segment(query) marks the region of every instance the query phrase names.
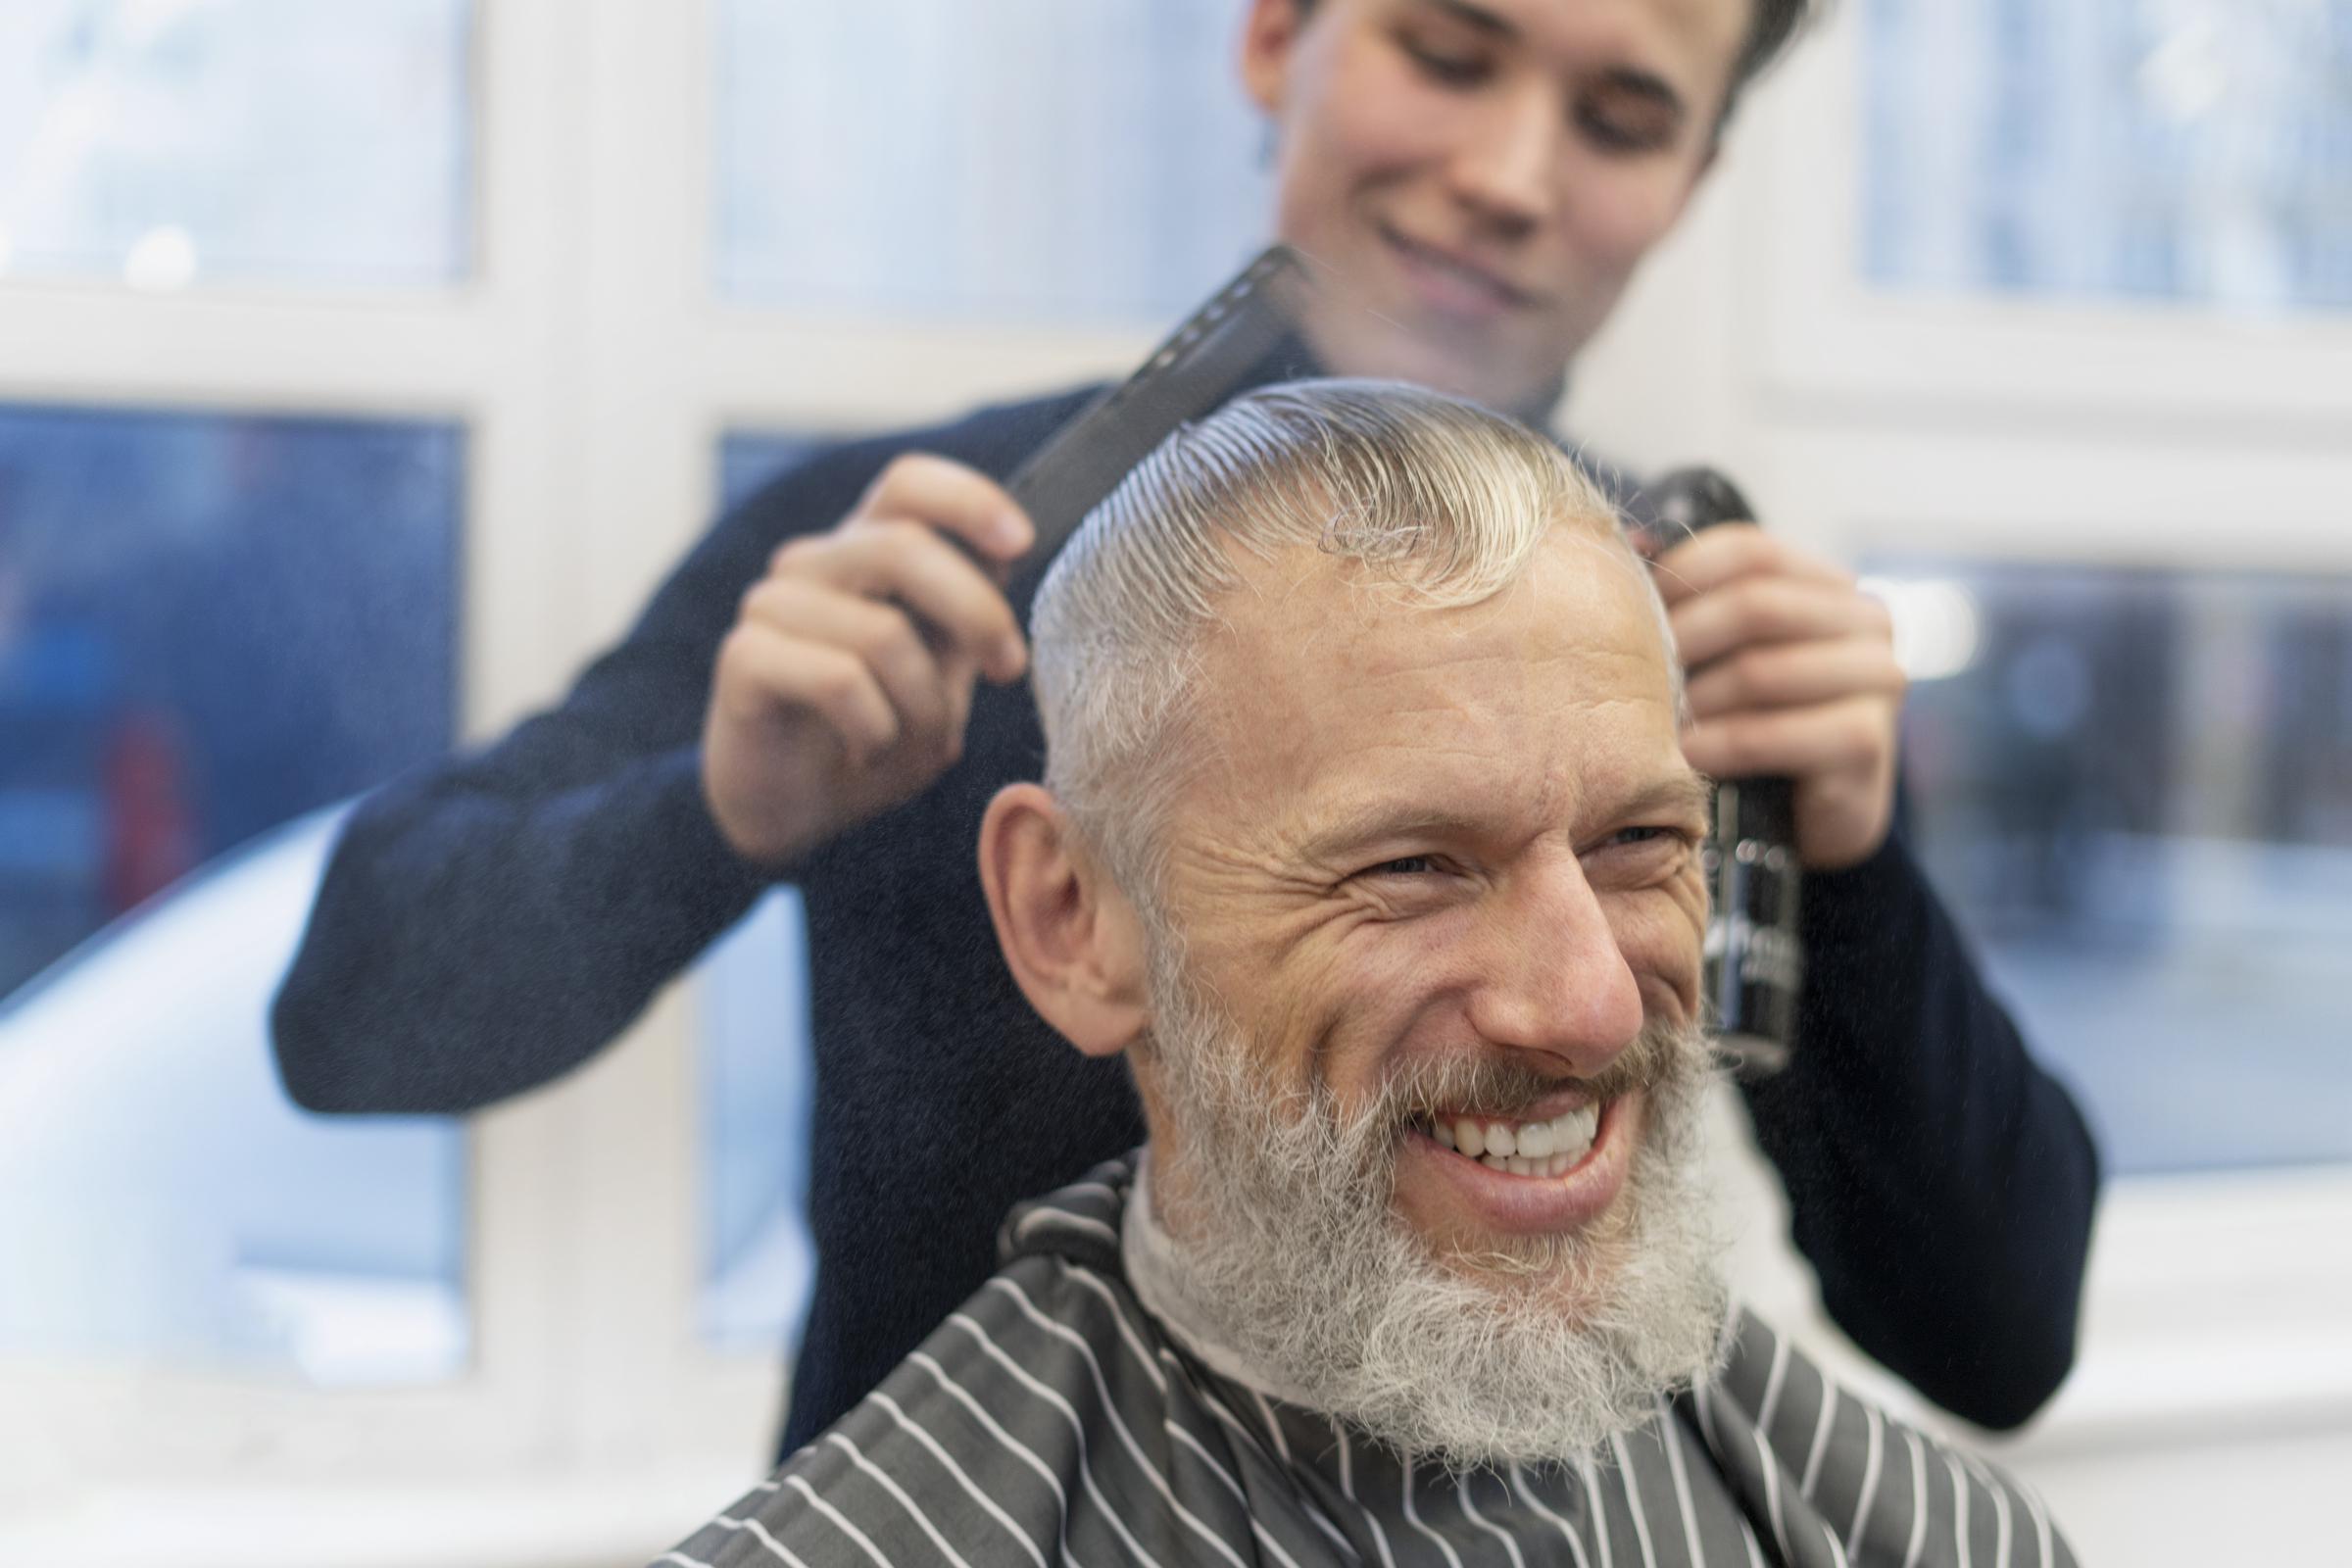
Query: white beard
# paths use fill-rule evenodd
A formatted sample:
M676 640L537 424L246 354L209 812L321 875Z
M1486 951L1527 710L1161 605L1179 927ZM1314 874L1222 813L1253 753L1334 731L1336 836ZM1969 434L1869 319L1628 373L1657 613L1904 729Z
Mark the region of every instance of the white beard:
M1162 1202L1185 1315L1270 1381L1398 1449L1459 1466L1575 1459L1655 1415L1655 1400L1714 1371L1726 1309L1714 1212L1702 1174L1701 1101L1715 1069L1697 1031L1653 1027L1624 1062L1645 1059L1646 1129L1624 1189L1610 1212L1578 1233L1478 1255L1439 1257L1393 1210L1397 1153L1411 1113L1446 1105L1477 1104L1515 1075L1491 1061L1450 1060L1387 1086L1375 1103L1345 1120L1320 1083L1309 1096L1272 1092L1250 1065L1255 1055L1180 976L1169 944L1155 943L1153 1039L1144 1063L1181 1143L1181 1170L1154 1163L1153 1196Z

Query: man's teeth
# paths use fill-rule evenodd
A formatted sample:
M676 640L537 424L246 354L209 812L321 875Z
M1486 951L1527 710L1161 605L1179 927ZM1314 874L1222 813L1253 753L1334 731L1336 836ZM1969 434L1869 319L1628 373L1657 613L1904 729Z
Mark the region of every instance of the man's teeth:
M1555 1176L1564 1174L1590 1152L1597 1127L1600 1107L1596 1103L1572 1110L1546 1122L1513 1123L1464 1117L1441 1118L1432 1126L1432 1136L1440 1145L1477 1159L1494 1169L1523 1176Z

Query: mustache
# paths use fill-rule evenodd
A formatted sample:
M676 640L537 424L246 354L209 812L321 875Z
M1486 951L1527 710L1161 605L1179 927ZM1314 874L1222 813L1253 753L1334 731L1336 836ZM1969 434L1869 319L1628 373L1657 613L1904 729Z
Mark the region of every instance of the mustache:
M1635 1041L1598 1074L1584 1080L1542 1071L1516 1054L1463 1053L1411 1059L1392 1074L1359 1120L1392 1131L1447 1112L1474 1111L1504 1119L1523 1114L1572 1082L1584 1085L1597 1104L1640 1091L1651 1091L1710 1069L1713 1055L1699 1030L1661 1020L1646 1023Z

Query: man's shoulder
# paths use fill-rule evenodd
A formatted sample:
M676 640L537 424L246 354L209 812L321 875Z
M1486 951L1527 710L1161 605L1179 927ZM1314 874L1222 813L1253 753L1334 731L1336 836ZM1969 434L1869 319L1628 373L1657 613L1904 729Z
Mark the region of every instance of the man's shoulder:
M875 1391L828 1433L886 1442L912 1423L994 1463L1019 1457L1002 1450L1007 1435L1028 1454L1057 1466L1080 1429L1092 1430L1113 1419L1157 1426L1167 1390L1160 1352L1166 1343L1113 1265L1042 1249L1010 1259L944 1321Z
M1116 1557L1118 1538L1165 1545L1161 1501L1192 1492L1171 1449L1171 1381L1182 1376L1162 1355L1164 1343L1114 1268L1048 1247L1015 1255L854 1409L663 1560L707 1563L878 1559L898 1563L1052 1561L1064 1541L1095 1538ZM1178 1389L1200 1453L1221 1446Z
M1784 1542L1820 1543L1822 1556L1860 1564L1900 1562L1927 1568L1979 1560L2071 1566L2075 1559L2045 1506L2032 1490L1997 1468L1846 1393L1788 1338L1744 1310L1735 1310L1727 1324L1723 1369L1690 1394L1690 1410L1726 1479L1752 1521L1768 1521Z
M1023 1445L1032 1455L1049 1455L1066 1446L1072 1416L1088 1427L1113 1417L1156 1428L1168 1397L1167 1338L1139 1301L1123 1271L1119 1230L1134 1172L1133 1155L1101 1164L1078 1181L1015 1206L1003 1225L1000 1267L832 1430L882 1439L913 1417L917 1425L942 1419L975 1441L990 1419L1031 1428Z
M1034 1255L1056 1255L1095 1271L1115 1275L1121 1272L1122 1226L1135 1182L1138 1156L1133 1152L1099 1163L1076 1181L1013 1206L999 1233L999 1257L1005 1264Z

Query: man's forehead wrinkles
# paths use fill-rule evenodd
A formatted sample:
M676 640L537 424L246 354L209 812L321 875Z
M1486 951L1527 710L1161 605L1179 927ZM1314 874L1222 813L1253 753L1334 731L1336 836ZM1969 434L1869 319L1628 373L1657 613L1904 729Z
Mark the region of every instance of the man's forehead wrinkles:
M1321 651L1306 641L1284 650L1233 649L1233 661L1220 672L1227 687L1220 703L1252 737L1265 737L1269 719L1296 725L1295 738L1303 741L1313 734L1357 731L1379 740L1398 726L1413 726L1424 738L1447 730L1459 732L1491 728L1502 715L1495 700L1518 707L1530 689L1541 685L1555 659L1501 647L1454 642L1434 650L1425 643L1410 649L1385 647L1374 641ZM1466 675L1476 688L1463 694Z
M1564 820L1582 808L1610 808L1623 801L1655 799L1662 806L1704 797L1709 785L1681 761L1678 750L1665 755L1646 749L1635 754L1589 750L1569 742L1532 766L1496 767L1496 757L1511 760L1516 732L1498 725L1489 734L1452 738L1376 739L1353 751L1275 816L1326 831L1339 822L1361 821L1381 812L1403 816L1524 815L1542 822ZM1656 707L1653 699L1594 697L1589 708ZM1411 761L1410 768L1391 763L1399 753Z
M1609 678L1593 656L1604 652L1596 646L1532 647L1522 642L1499 641L1483 628L1464 628L1460 635L1417 639L1409 645L1367 640L1358 650L1358 657L1344 668L1345 689L1353 697L1369 697L1377 687L1410 694L1415 688L1446 686L1464 671L1478 671L1479 686L1451 698L1449 706L1470 709L1486 707L1485 698L1506 694L1516 698L1554 685L1562 697L1572 698Z
M1378 730L1364 737L1364 746L1426 746L1443 749L1524 740L1547 740L1564 745L1597 734L1597 726L1621 713L1671 712L1671 695L1660 681L1658 691L1627 691L1590 681L1553 691L1532 680L1507 691L1462 697L1438 689L1404 691L1399 702L1378 714ZM1367 688L1383 678L1374 673L1364 678ZM1516 671L1516 662L1503 661L1506 668Z
M1380 646L1381 628L1346 612L1346 606L1328 603L1309 573L1273 583L1247 577L1241 589L1218 606L1218 615L1203 642L1223 654L1228 677L1253 687L1271 679L1293 688L1311 683L1325 666L1357 662L1364 648Z
M1578 793L1574 783L1554 773L1507 787L1472 788L1483 769L1475 766L1426 776L1419 786L1385 786L1374 781L1359 789L1316 800L1284 821L1300 854L1316 859L1390 836L1429 831L1464 835L1487 836L1539 832L1556 824L1555 804L1564 796Z
M1397 688L1375 711L1307 709L1296 715L1296 727L1268 728L1244 706L1242 722L1259 724L1253 755L1268 764L1263 782L1282 792L1306 789L1318 796L1354 778L1385 780L1403 768L1468 761L1481 787L1496 779L1495 759L1520 775L1601 766L1604 752L1631 732L1655 730L1662 741L1673 733L1671 697L1660 682L1656 690L1630 693L1587 682L1529 702L1523 690L1502 703L1461 694L1439 683L1424 687L1410 680L1413 670L1365 673L1354 686L1354 696L1366 698L1393 684Z

